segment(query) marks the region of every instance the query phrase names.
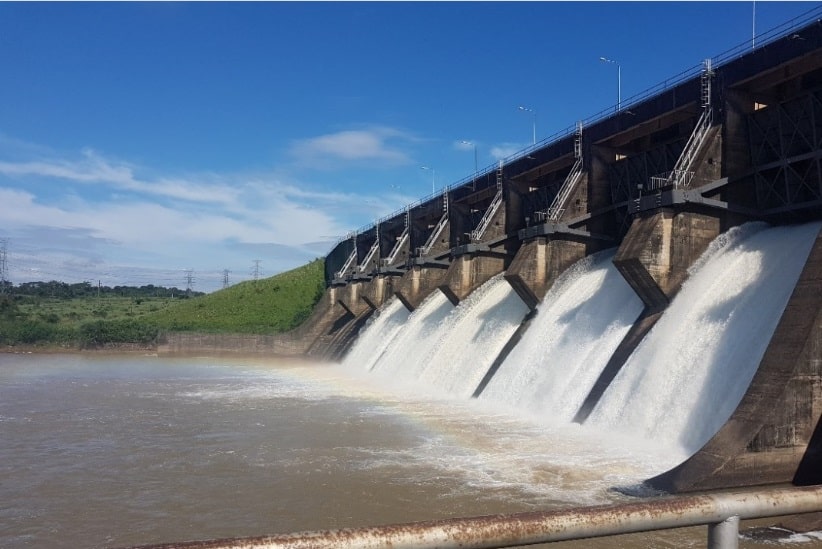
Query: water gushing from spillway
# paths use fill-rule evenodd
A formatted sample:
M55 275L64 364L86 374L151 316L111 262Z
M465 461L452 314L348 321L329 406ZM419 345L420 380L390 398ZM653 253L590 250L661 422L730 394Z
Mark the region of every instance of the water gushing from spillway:
M596 437L604 431L619 434L625 444L645 445L649 441L665 452L668 469L696 452L727 421L749 386L807 258L821 224L771 228L758 223L735 228L717 238L691 268L686 283L656 325L635 350L591 414L583 429ZM558 279L541 304L522 340L515 346L478 399L478 404L487 407L502 405L553 423L569 423L622 339L643 309L640 301L612 265L613 251L606 251L578 262ZM389 302L361 336L345 363L369 369L400 385L416 384L428 394L468 399L525 316L527 308L500 275L484 285L455 308L439 290L431 294L416 311L407 316L396 301Z
M410 313L400 300L395 297L387 302L368 322L344 359L343 364L347 366L359 365L369 370L373 368L378 360L386 351L398 333L408 321Z
M470 397L473 393L500 352L520 325L529 309L504 278L499 274L487 282L457 306L445 320L437 343L423 361L427 364L420 374L420 381L432 385L449 394L459 397Z
M409 316L407 321L391 340L390 348L381 354L374 367L375 371L399 381L422 383L441 393L459 397L470 397L497 356L521 323L528 309L506 281L500 275L490 280L455 307L438 290L429 296L421 306ZM369 340L383 340L391 336L387 331L375 325L362 336Z
M537 315L521 340L506 359L479 399L519 407L530 413L559 422L571 421L615 350L643 309L643 304L613 265L614 249L590 256L576 263L558 278L539 306Z
M707 442L728 419L744 395L757 369L805 263L820 226L815 223L801 226L768 228L762 224L750 224L732 229L715 240L691 270L689 278L659 321L625 364L587 421L586 425L639 436L680 451L683 459L693 454Z
M391 340L390 345L382 355L378 357L371 370L383 376L396 376L400 380L415 380L425 364L413 358L420 358L429 354L431 348L439 338L438 332L443 319L455 308L442 292L435 291L414 311L410 315L407 321ZM388 339L389 335L379 331L373 336L377 339L383 338Z

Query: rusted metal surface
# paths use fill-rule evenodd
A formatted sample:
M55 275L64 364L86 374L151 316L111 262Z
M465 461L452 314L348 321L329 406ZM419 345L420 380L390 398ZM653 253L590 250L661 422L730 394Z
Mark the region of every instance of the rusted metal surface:
M505 515L497 515L371 527L295 533L258 537L184 542L142 546L138 549L366 549L493 548L632 533L700 525L715 525L733 517L744 519L762 518L822 511L822 486L809 487L792 487L655 498L633 503Z

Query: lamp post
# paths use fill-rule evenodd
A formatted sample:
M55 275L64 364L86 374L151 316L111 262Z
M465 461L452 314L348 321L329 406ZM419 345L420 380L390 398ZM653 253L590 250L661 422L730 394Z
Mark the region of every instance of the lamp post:
M435 194L435 172L434 168L426 166L421 166L420 169L428 171L431 171L432 175L432 195Z
M462 139L461 144L467 145L473 147L474 157L474 170L475 176L478 171L477 152L477 147L475 143L469 141L463 140Z
M533 144L536 144L536 110L528 108L524 106L518 106L518 110L525 112L529 112L532 113L533 119L532 126Z
M618 62L605 57L600 57L600 60L603 62L614 64L617 66L618 72L618 102L617 111L621 110L621 66Z

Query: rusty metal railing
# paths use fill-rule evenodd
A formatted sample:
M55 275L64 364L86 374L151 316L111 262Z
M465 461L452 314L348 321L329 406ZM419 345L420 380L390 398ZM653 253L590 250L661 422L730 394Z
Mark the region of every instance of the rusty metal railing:
M708 526L708 549L729 549L738 547L738 528L740 519L755 519L822 511L822 486L807 487L789 487L654 498L633 503L585 507L550 511L451 519L383 526L296 533L261 537L200 541L143 546L139 549L239 549L400 549L497 548L644 532L704 525Z

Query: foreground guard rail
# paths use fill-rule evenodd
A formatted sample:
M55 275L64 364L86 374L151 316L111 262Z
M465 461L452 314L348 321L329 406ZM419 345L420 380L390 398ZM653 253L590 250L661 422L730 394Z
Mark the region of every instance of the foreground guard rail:
M754 519L822 511L822 486L804 487L788 487L653 498L631 503L504 515L496 515L370 527L296 533L261 537L187 542L144 546L140 549L235 549L367 549L498 548L704 525L708 526L708 549L728 549L738 547L738 527L740 519Z

